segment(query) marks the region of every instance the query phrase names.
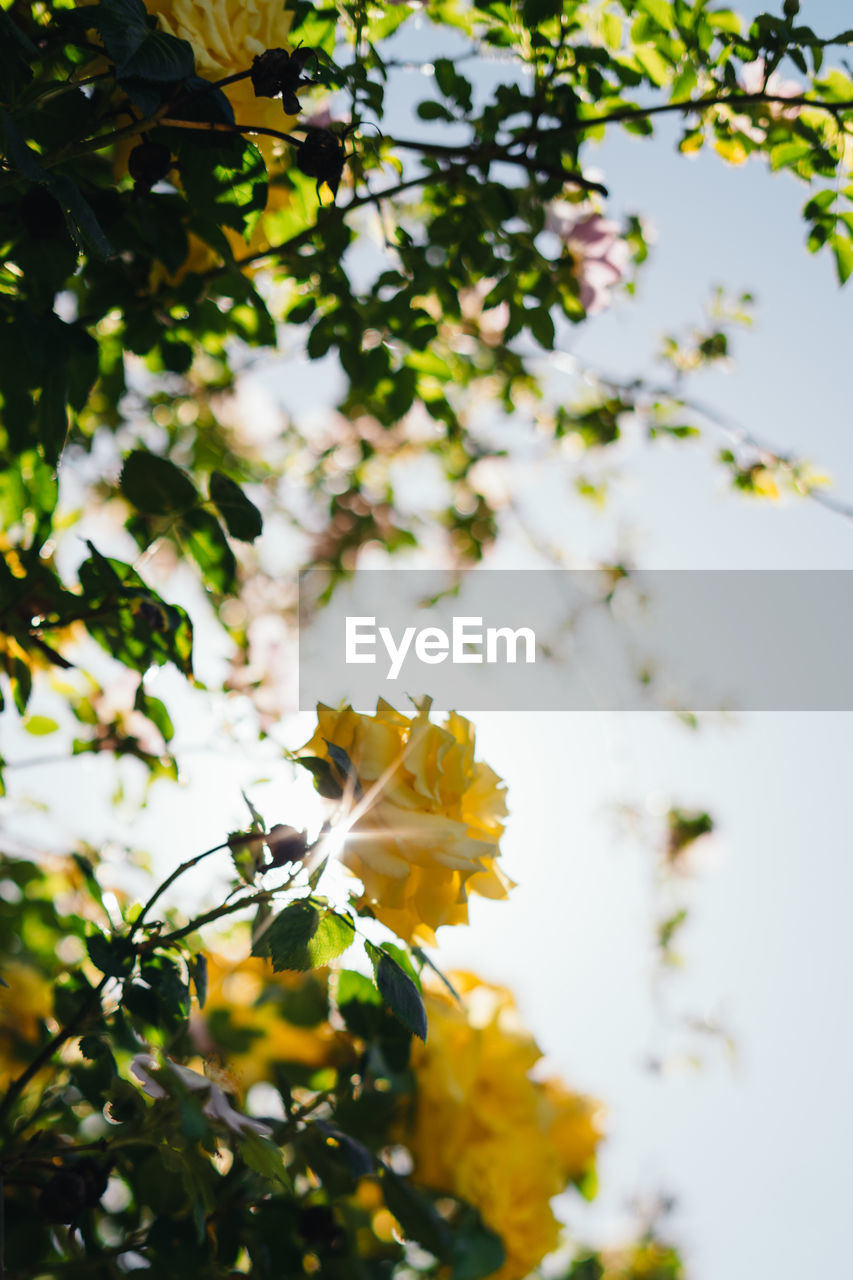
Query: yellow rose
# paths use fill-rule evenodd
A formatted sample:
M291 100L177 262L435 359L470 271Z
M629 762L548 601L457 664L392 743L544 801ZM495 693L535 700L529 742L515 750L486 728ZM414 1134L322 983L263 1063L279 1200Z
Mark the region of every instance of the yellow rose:
M284 1015L281 997L287 993L298 993L308 985L324 982L325 974L319 970L306 974L288 972L273 974L264 959L249 957L235 964L222 957L208 954L208 993L203 1012L194 1018L194 1035L197 1046L204 1053L220 1057L234 1091L241 1095L259 1081L275 1082L275 1063L294 1064L313 1069L335 1065L350 1053L348 1037L332 1028L325 1018L310 1025L297 1025ZM229 1030L256 1032L246 1050L232 1051L218 1043L216 1035L216 1013L227 1010Z
M542 1057L536 1042L520 1023L511 993L465 973L450 976L464 1003L462 1007L441 990L426 992L429 1034L426 1044L415 1042L412 1062L417 1089L408 1132L403 1135L414 1160L413 1178L426 1187L462 1198L477 1207L485 1223L501 1237L507 1257L491 1280L520 1280L559 1244L559 1226L549 1203L579 1171L589 1169L601 1131L588 1118L596 1115L595 1103L571 1093L561 1082L537 1083L529 1073Z
M271 48L291 49L288 37L293 15L287 11L282 0L146 0L146 9L157 17L162 30L189 43L194 51L197 73L203 78L213 82L250 68L254 57ZM248 243L235 230L224 228L237 258L263 251L270 246L269 229L264 224L267 216L289 203L289 193L271 180L286 169L290 161L292 148L284 142L267 136L249 133L248 137L258 146L266 162L270 183L266 210ZM296 126L297 117L284 115L281 98L256 97L249 78L224 87L223 91L231 102L236 124L259 126L289 133ZM190 270L205 271L216 265L218 260L213 250L204 245L205 255L197 250L192 265L186 266L171 279L174 284Z
M31 1060L39 1043L41 1021L51 1015L53 1002L52 984L39 970L28 964L16 960L3 962L0 971L7 985L0 988L0 1078L4 1083L18 1075Z
M556 1148L566 1181L577 1181L594 1167L597 1146L603 1136L603 1107L594 1099L571 1091L558 1079L549 1079L542 1083L544 1110L550 1140Z
M451 712L444 727L430 723L428 700L412 719L405 717L380 698L375 716L317 705L318 729L301 752L330 759L328 742L346 751L358 776L362 794L352 797L341 861L365 886L359 902L370 907L376 917L407 942L433 944L440 925L467 923L469 893L504 899L512 885L497 864L506 808L504 784L486 764L474 761L475 730L466 718Z

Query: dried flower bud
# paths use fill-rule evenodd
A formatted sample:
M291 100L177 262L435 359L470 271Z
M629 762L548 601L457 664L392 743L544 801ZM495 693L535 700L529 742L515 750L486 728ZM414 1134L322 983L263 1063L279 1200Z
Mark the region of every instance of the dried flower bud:
M293 827L282 824L276 824L267 834L266 843L270 853L271 865L277 867L290 863L302 861L307 851L307 835L305 831L299 832Z
M255 96L273 98L280 95L286 115L298 115L301 108L296 93L301 88L309 85L313 82L301 75L308 57L315 55L313 49L300 47L290 53L280 48L268 50L254 58L250 74Z
M311 128L306 131L305 139L298 146L296 156L296 165L302 173L317 179L318 189L324 182L328 187L336 197L342 175L345 158L342 140L329 130L323 129Z
M135 183L135 191L142 193L147 192L158 182L165 178L172 167L172 158L170 149L160 142L145 141L133 148L128 157L128 170Z

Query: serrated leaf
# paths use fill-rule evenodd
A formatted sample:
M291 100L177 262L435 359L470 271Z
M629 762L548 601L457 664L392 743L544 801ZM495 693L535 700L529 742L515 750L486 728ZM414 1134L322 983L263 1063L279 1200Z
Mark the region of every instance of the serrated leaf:
M323 966L347 950L355 936L354 924L349 916L317 905L309 899L302 899L289 905L274 918L253 943L252 953L257 956L266 956L271 959L274 971L291 970L304 971Z
M107 1070L114 1076L117 1071L116 1062L109 1044L98 1036L89 1034L82 1037L79 1042L79 1048L82 1055L87 1061L94 1062Z
M126 977L133 968L135 957L133 948L125 938L108 937L100 933L93 933L86 940L86 950L93 964L105 975L111 977Z
M406 1029L425 1041L427 1037L427 1017L422 997L415 983L398 962L385 950L368 943L367 951L373 965L378 989L386 1004Z
M256 1133L248 1132L240 1139L239 1149L244 1162L254 1171L270 1181L276 1182L288 1188L292 1185L281 1152L274 1142Z
M382 1172L381 1184L386 1205L401 1226L407 1238L420 1244L437 1258L444 1259L449 1251L451 1239L448 1227L425 1194L385 1166Z
M193 50L189 43L162 31L151 31L131 55L118 68L120 81L126 76L135 79L159 83L169 83L185 79L193 74L195 65Z
M296 762L312 774L315 788L323 798L335 800L342 797L342 789L332 769L330 761L322 757L304 756L298 758Z
M230 535L240 541L252 542L261 534L263 526L261 513L234 481L219 471L215 471L210 475L209 488L210 496L223 520Z
M109 56L119 68L127 62L149 35L146 9L140 0L101 0L101 4L91 7L89 19L91 24L99 33Z
M331 761L347 781L351 783L357 796L362 795L361 787L355 767L346 751L329 740L324 738Z

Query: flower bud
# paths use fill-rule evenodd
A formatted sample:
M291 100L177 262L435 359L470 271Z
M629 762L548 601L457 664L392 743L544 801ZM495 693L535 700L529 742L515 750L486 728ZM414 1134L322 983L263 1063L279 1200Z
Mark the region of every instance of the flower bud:
M172 167L172 158L170 149L163 144L149 140L139 144L132 149L128 158L128 170L134 181L136 192L146 193L158 182L165 178Z
M270 853L271 865L275 867L279 867L289 863L295 863L303 860L307 850L307 835L305 831L300 832L290 826L282 824L275 824L266 836L266 843Z
M254 58L250 73L252 85L256 96L273 98L280 95L286 115L299 115L300 105L296 94L299 89L313 83L302 75L305 63L314 53L314 49L301 47L290 53L281 48L269 49Z
M328 129L309 128L304 139L297 148L296 163L301 172L317 179L318 187L325 183L335 197L342 177L345 155L342 141Z

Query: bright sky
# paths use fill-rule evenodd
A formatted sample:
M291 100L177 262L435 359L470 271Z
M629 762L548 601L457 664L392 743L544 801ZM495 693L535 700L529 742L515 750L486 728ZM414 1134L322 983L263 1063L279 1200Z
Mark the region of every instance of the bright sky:
M505 842L507 871L520 883L509 904L477 903L471 929L448 932L437 956L444 968L462 964L515 989L525 1017L558 1071L608 1104L611 1135L601 1155L601 1199L592 1209L569 1196L565 1214L577 1229L609 1233L626 1225L630 1198L664 1192L679 1201L670 1226L691 1264L691 1280L791 1280L838 1272L847 1251L853 1118L849 1101L853 1039L846 1007L853 952L853 887L848 832L849 716L758 713L693 734L662 715L490 715L477 716L480 753L509 783L512 818ZM791 179L770 176L759 161L733 171L709 154L691 162L674 155L664 132L656 145L617 137L599 153L615 216L637 211L649 215L658 236L635 303L623 303L579 332L576 352L615 373L642 371L664 330L697 320L714 284L753 291L758 301L755 330L736 339L736 369L704 377L696 392L768 440L820 462L837 478L839 494L853 498L853 439L844 382L849 366L849 292L838 293L829 259L809 257L797 213L806 196ZM580 558L627 540L642 568L853 568L853 528L809 502L776 506L733 495L704 445L630 445L604 518L566 507L562 479L551 469L525 476L530 515ZM169 867L245 821L240 787L274 820L291 821L291 771L273 757L189 754L185 789L140 818L130 807L122 835ZM654 852L625 833L616 811L627 802L653 813L670 802L710 809L720 824L695 875L676 891L692 911L682 944L686 967L663 987L664 1010L653 998L653 924L668 902L654 895ZM68 827L98 841L118 828L106 808L108 770L86 758L68 766L17 773L14 793L67 798ZM734 1066L714 1039L701 1044L706 1066L650 1072L649 1056L675 1059L698 1042L666 1021L666 1012L720 1019L737 1041ZM805 0L802 17L824 32L850 23L847 4ZM204 745L222 707L199 715L184 741ZM28 820L31 837L55 844L56 831L35 811ZM296 746L311 732L310 716L288 723L286 741ZM25 739L3 748L10 759L37 753ZM527 553L520 540L501 563L524 565ZM211 890L207 874L195 881L199 893Z
M489 903L474 914L474 928L446 939L442 958L474 966L519 991L525 1015L567 1077L607 1099L612 1135L602 1157L600 1200L593 1215L567 1200L569 1222L616 1226L631 1196L662 1191L678 1198L672 1226L698 1280L797 1280L804 1275L838 1274L847 1250L853 1117L849 1104L853 1035L844 1011L853 955L851 869L847 813L850 719L847 715L757 714L691 734L659 715L478 716L482 753L510 780L514 811L507 844L508 870L521 882L510 907ZM663 329L699 318L699 307L715 284L756 294L756 329L737 338L735 371L706 377L695 393L779 447L821 462L836 479L839 496L853 496L853 440L845 377L849 359L850 294L837 291L831 264L806 254L798 211L805 198L793 180L770 176L758 161L736 171L705 154L689 164L666 147L615 137L600 156L614 213L646 212L659 234L635 304L619 307L584 328L576 352L618 374L642 370ZM611 503L612 528L631 529L635 561L643 568L852 568L853 528L807 502L773 508L733 494L699 448L634 449ZM721 1019L737 1041L735 1064L709 1039L703 1071L649 1072L645 1059L686 1045L657 1012L651 996L651 931L655 905L651 853L620 834L611 809L626 800L641 805L662 799L709 808L720 823L701 872L682 891L692 915L682 942L686 968L668 981L668 1008ZM558 476L542 475L529 503L552 535L561 503ZM849 25L848 5L805 0L801 17L824 33ZM583 553L583 530L573 513L564 520L567 544Z

